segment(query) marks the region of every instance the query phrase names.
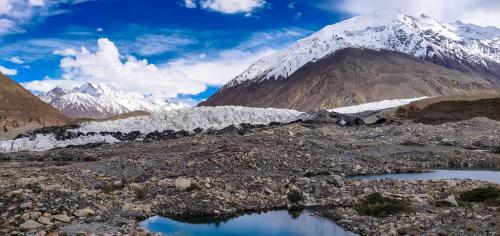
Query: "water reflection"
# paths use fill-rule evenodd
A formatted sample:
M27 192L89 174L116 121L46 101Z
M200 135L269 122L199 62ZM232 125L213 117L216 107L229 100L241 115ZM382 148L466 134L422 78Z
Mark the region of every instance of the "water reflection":
M166 218L155 216L141 223L142 226L152 232L164 235L187 236L210 236L215 235L226 236L230 235L245 236L265 235L276 236L307 236L311 235L324 236L330 235L341 236L351 236L356 234L348 232L343 229L332 221L322 217L312 215L309 211L290 213L286 211L272 211L265 213L257 213L240 216L224 222L214 223L205 223L201 224L181 222Z
M478 170L432 170L434 171L419 173L408 173L392 174L388 174L365 176L355 176L350 179L367 179L371 180L378 179L392 179L415 180L428 180L451 179L468 179L485 181L500 184L500 171Z

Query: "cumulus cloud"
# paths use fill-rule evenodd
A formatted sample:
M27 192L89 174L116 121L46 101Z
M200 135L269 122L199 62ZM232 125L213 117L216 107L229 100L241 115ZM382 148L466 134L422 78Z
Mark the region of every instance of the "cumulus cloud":
M5 66L0 66L0 71L2 74L12 76L17 75L17 71L16 69L12 69L4 67Z
M200 8L214 11L226 14L232 14L245 13L246 16L250 16L252 12L265 6L266 2L265 0L185 0L184 5L188 8L195 8L200 7Z
M344 0L340 2L331 0L321 2L321 8L327 8L338 11L339 10L354 15L364 14L378 10L392 9L397 8L407 13L414 15L418 15L423 13L443 21L450 22L458 20L463 22L486 26L495 26L500 28L500 1L496 0L455 0L451 1L447 0L407 0L403 1L399 0Z
M166 68L160 68L153 64L148 63L146 60L139 60L134 57L128 55L123 62L117 48L114 43L105 38L98 39L98 49L94 52L90 52L87 48L83 47L73 55L68 54L61 61L60 66L63 71L62 79L47 79L22 84L30 90L43 92L51 89L57 85L73 85L89 82L107 83L120 89L141 92L145 94L150 94L161 97L175 97L179 94L197 94L205 90L206 86L202 83L188 78L182 71Z

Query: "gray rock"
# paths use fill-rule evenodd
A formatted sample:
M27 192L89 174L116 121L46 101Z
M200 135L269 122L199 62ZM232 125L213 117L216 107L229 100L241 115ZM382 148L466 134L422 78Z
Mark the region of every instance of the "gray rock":
M21 210L22 209L29 209L33 207L33 203L31 202L27 202L20 205Z
M451 195L449 196L445 199L443 200L445 201L456 207L458 207L458 202L456 201L456 197L455 195Z
M66 223L69 223L71 221L70 217L64 214L57 214L59 215L54 215L53 218L58 221Z
M73 215L77 216L78 217L88 217L90 215L94 215L95 213L92 209L88 208L83 208L85 209L81 209L74 212Z
M27 220L27 221L20 225L20 229L22 230L26 230L37 229L43 226L43 225L33 220Z
M180 177L176 179L174 184L177 189L183 191L187 189L191 186L192 182L191 180L186 178Z
M40 217L39 217L37 221L45 225L49 225L52 224L52 223L49 218L42 216Z
M342 176L338 175L333 175L329 180L328 178L328 183L335 185L337 187L343 187L345 185L344 178Z

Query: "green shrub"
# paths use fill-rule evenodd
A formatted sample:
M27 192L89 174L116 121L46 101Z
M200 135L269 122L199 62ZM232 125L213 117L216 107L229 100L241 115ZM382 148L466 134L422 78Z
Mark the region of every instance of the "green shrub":
M463 192L460 196L460 200L468 202L485 202L489 204L496 205L500 205L500 189L496 188L492 186L487 186L489 187L485 187L473 189L469 191Z
M383 217L404 212L413 212L413 207L409 201L401 200L390 198L383 197L381 193L373 193L366 196L355 208L358 212L365 215L369 215L377 217Z
M294 204L300 202L304 200L304 198L303 194L299 190L293 189L289 191L287 195L287 199L292 203Z

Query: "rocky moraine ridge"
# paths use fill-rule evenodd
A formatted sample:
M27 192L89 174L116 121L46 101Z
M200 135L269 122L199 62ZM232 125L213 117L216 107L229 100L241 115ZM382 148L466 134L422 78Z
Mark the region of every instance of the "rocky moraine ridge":
M223 218L247 212L303 207L314 207L321 214L332 219L347 229L363 235L409 234L414 235L494 235L500 231L500 218L498 205L480 202L464 203L459 196L464 192L477 188L497 185L480 181L464 180L407 181L403 180L353 180L349 176L382 173L409 172L440 168L500 168L500 122L484 118L434 125L391 121L365 114L360 117L338 115L333 113L321 112L304 121L255 127L231 128L216 132L199 132L162 139L153 138L147 142L125 142L89 148L69 148L40 152L27 152L0 154L0 235L74 235L87 233L117 235L129 234L136 235L149 235L137 223L150 216L159 215L182 219L204 216ZM411 211L380 217L363 215L357 208L365 197L378 192L385 197L403 200L413 206ZM299 200L290 197L293 193L300 196Z

